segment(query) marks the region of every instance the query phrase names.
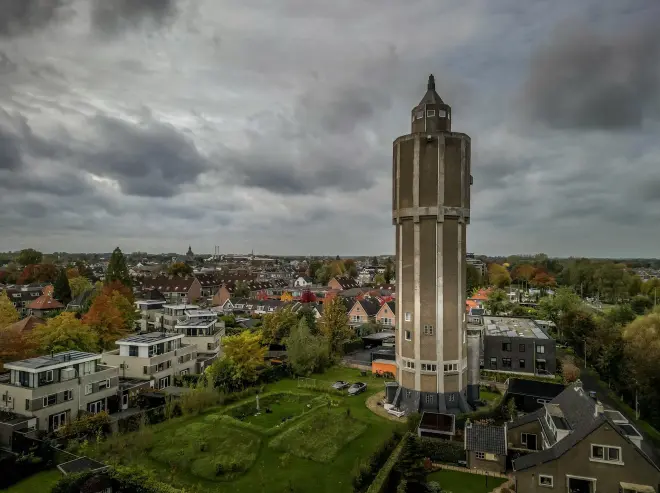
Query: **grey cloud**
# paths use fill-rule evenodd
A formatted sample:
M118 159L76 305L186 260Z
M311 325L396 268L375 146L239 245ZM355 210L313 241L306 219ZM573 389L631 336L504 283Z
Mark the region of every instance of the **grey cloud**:
M134 28L148 24L155 27L163 26L173 19L178 11L177 0L94 0L92 4L91 21L94 28L105 34L115 34L127 28Z
M64 7L70 2L67 0L0 0L0 37L12 37L26 34L32 31L40 29L57 20L64 12Z
M660 118L660 27L660 6L656 3L634 20L624 20L609 28L597 29L588 22L572 21L565 23L557 29L547 45L543 46L533 55L522 98L523 109L529 117L548 126L561 129L615 129L640 127L646 118Z

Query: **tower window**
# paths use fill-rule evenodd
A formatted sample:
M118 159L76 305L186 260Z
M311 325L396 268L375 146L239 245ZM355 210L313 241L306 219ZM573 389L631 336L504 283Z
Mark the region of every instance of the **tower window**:
M426 403L428 404L432 404L434 400L434 398L433 394L426 394L425 399Z
M438 112L438 116L441 118L443 118L447 117L447 112L444 110L439 110Z
M405 320L406 322L410 322L411 320L411 312L405 312Z
M435 115L435 110L433 109L429 110L427 110L427 117L434 117Z
M412 340L411 339L411 331L407 330L403 332L405 332L405 339L408 341Z
M422 119L424 116L424 111L420 111L416 113L416 119Z
M425 325L423 331L424 335L433 335L433 326L431 325Z

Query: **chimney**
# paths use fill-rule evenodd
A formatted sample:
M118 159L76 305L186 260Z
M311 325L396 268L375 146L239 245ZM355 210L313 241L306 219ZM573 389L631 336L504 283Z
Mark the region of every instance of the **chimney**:
M577 379L574 383L574 388L577 389L582 389L582 381L579 379Z
M596 417L596 418L604 412L604 407L602 403L598 400L596 400L594 408L595 408L594 413L594 417Z

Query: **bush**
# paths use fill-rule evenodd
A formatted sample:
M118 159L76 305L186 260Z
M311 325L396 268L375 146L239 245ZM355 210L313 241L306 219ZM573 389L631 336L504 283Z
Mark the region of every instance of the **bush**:
M371 455L367 461L359 464L352 480L353 487L355 492L365 491L373 481L380 470L385 464L401 440L402 434L395 430L387 441L383 442L379 448Z
M194 374L190 374L186 375L182 375L174 376L174 385L178 387L190 387L196 385L198 381L202 375Z
M96 414L86 414L72 421L57 431L57 436L62 438L87 439L96 437L100 433L105 435L110 433L110 426L111 421L107 412L103 411Z
M432 462L441 463L456 463L465 459L465 453L463 444L461 443L445 440L441 440L429 438L418 438L422 456L430 458Z

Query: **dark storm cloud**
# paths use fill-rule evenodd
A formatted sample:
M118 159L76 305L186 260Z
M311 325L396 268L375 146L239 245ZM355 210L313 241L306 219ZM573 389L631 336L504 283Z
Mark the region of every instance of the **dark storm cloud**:
M639 127L646 118L660 118L660 6L657 2L633 20L624 20L608 28L596 28L587 22L572 21L561 25L555 32L551 40L533 55L529 73L524 87L523 108L531 118L552 127L562 129L610 129Z
M173 126L150 119L143 123L137 124L104 116L97 116L90 122L99 137L96 149L86 150L79 156L82 167L99 176L115 179L125 194L156 197L170 197L177 194L182 185L195 182L199 175L211 168L211 164L198 150L192 141Z
M63 8L70 2L67 0L0 0L0 36L10 37L22 35L43 28L55 20L63 13Z
M147 23L158 27L166 24L175 17L178 11L177 0L94 0L92 6L91 20L94 28L105 34L114 34L128 28L134 28Z

